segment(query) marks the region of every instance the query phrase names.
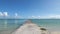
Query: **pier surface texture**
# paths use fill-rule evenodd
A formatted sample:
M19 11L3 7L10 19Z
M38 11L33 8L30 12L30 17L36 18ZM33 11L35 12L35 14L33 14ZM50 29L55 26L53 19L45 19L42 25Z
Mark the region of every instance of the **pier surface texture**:
M41 34L41 33L40 26L39 28L36 24L29 22L31 21L28 21L20 27L11 34Z

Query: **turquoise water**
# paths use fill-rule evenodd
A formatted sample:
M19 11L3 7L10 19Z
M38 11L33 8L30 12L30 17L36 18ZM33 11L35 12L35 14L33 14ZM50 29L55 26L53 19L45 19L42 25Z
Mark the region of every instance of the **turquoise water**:
M0 34L10 34L11 32L15 30L19 27L24 23L25 19L0 19Z
M19 27L27 20L25 19L0 19L0 34L10 34ZM54 31L60 31L60 19L31 19L32 22L37 24L38 26L43 27L44 27L49 30Z

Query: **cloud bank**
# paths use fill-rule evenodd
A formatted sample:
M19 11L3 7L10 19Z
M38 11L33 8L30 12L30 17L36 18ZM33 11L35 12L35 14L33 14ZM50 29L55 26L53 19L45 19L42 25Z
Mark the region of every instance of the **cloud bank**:
M15 16L18 16L18 13L15 13Z
M0 16L8 16L8 12L0 12Z
M31 18L42 19L60 19L60 15L50 15L46 16L31 16Z
M8 12L3 12L3 16L8 16Z
M28 17L28 15L26 18L31 19L60 19L60 15L49 15L45 16L32 16ZM16 15L11 16L7 13L9 12L0 12L0 18L1 16L3 17L7 17L10 18L11 17L16 18L14 17L19 18L25 18L25 17L18 16L20 15L17 13L14 14ZM8 17L8 16L9 16L9 17Z
M0 16L3 16L3 14L4 13L0 12Z

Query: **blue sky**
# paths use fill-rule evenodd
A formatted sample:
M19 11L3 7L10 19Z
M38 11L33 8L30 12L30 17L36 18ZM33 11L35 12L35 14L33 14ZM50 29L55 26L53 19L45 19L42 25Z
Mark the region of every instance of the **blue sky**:
M0 11L1 13L5 12L8 13L9 16L14 16L16 12L19 16L20 16L24 18L32 18L30 17L37 18L43 18L41 17L46 18L50 18L51 17L56 18L60 18L60 0L0 0Z

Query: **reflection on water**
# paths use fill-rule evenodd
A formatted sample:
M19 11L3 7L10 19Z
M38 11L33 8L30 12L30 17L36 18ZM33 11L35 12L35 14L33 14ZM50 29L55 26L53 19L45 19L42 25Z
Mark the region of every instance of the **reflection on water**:
M16 19L15 21L15 25L17 25L18 21Z
M7 20L4 20L5 23L4 28L7 28Z
M10 34L19 27L26 21L26 19L0 19L0 34ZM51 29L54 30L55 29L55 30L58 30L58 27L60 29L60 19L32 19L32 22L38 24L38 26L42 26L42 27L45 27L51 30ZM53 27L56 26L56 27ZM50 29L50 28L52 28Z
M10 33L16 29L16 28L20 26L20 24L24 23L24 22L23 18L22 20L16 19L0 19L0 34L12 34Z

